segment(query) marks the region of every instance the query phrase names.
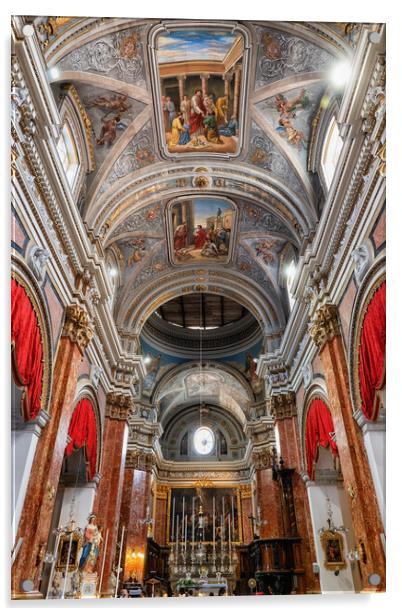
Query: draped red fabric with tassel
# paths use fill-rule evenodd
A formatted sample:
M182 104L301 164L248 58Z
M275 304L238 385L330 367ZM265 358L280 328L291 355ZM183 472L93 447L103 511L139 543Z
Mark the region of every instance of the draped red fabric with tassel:
M92 479L96 472L97 446L97 433L95 413L92 404L89 399L83 398L77 404L74 410L71 420L68 433L71 440L66 448L66 455L70 456L73 451L85 446L85 455L86 459L89 464L89 479Z
M306 423L305 438L307 465L308 476L314 480L314 467L313 463L317 462L319 453L319 446L326 447L329 445L333 456L336 456L338 452L336 444L330 436L334 431L334 427L331 414L326 404L320 399L314 399L310 405L307 415Z
M26 412L26 419L33 419L37 416L41 406L42 381L43 373L43 349L37 317L31 302L26 293L25 288L12 278L11 283L11 339L14 344L14 356L17 370L21 381L25 388L25 400L24 405Z
M385 355L386 333L386 284L384 281L378 289L369 304L363 323L360 341L359 354L359 375L360 391L362 406L362 413L370 420L376 420L379 408L379 399L377 392L385 386Z

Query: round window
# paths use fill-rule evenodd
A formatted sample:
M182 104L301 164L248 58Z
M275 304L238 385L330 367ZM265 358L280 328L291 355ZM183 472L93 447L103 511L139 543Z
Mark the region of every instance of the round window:
M195 431L194 436L194 446L197 453L204 455L211 453L214 445L214 435L211 429L207 427L200 427Z

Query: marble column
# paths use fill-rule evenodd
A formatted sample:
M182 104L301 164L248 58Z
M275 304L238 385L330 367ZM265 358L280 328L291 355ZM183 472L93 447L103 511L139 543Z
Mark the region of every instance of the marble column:
M107 395L102 444L102 458L101 475L94 506L94 511L97 516L98 525L102 528L102 533L104 541L98 560L98 574L101 570L104 558L104 567L102 584L100 589L103 594L107 593L110 574L117 564L116 549L118 538L120 512L123 490L125 462L128 436L128 421L129 413L133 406L132 395L112 392Z
M127 450L120 518L120 527L124 526L126 530L123 565L123 580L135 575L142 583L147 542L147 522L150 518L151 482L152 477L151 466L146 459L144 464L137 450Z
M252 486L249 484L245 485L241 485L240 488L241 517L242 528L243 544L249 544L253 539L253 532L251 516L255 515L253 511L252 492Z
M236 66L234 76L235 74L234 89L233 113L238 121L239 105L240 92L241 76L241 67Z
M301 446L297 422L297 415L296 398L294 392L285 392L271 396L270 411L275 420L275 424L278 432L280 451L287 468L295 468L292 478L293 495L296 523L299 536L303 539L302 550L303 565L305 570L305 588L307 592L316 592L320 589L318 580L312 571L313 564L316 560L313 531L307 491L302 476ZM299 585L299 590L304 585Z
M31 598L35 593L40 596L39 588L44 556L50 530L54 503L67 441L68 429L73 411L73 403L76 389L79 367L86 347L94 335L86 311L78 305L73 305L66 308L65 321L53 368L53 384L49 410L50 420L42 432L34 457L23 508L21 514L16 540L22 539L22 543L12 569L12 588L13 596L23 596L21 585L22 580L33 580L34 592L29 594Z
M184 91L186 77L187 76L182 74L177 76L179 87L179 93L180 103L183 99L185 94L185 89Z
M168 486L160 484L155 484L154 489L153 511L154 511L153 517L155 521L154 520L153 538L158 544L163 546L167 544L168 538L167 534L168 512Z
M201 83L202 95L205 96L208 92L208 80L210 76L209 74L202 74L200 75L201 79Z
M253 454L255 470L257 501L261 520L260 535L261 539L272 537L284 537L282 513L281 508L281 496L280 487L277 481L273 481L271 458L268 453L261 452L257 452Z
M382 541L383 529L375 491L361 433L353 417L350 396L347 359L341 336L336 306L327 303L317 309L310 327L310 334L320 352L336 436L336 440L345 488L348 495L356 540L360 558L359 563L362 579L362 590L385 590L385 556ZM381 576L381 584L374 588L369 584L368 577L375 572Z

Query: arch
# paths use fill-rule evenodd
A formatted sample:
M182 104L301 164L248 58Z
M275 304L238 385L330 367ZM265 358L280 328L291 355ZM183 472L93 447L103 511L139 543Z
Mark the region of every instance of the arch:
M321 383L314 382L310 387L305 397L303 408L301 438L303 464L310 479L314 481L314 462L318 462L319 449L319 445L325 448L329 446L334 457L337 453L336 442L334 438L329 436L329 432L334 433L334 427L329 402L325 391ZM318 415L322 411L327 410L328 414L322 423L318 424L316 433L318 437L314 445L314 439L311 430L314 426L312 423L310 427L310 434L309 436L308 418L310 410L314 406L317 400L317 407L313 412ZM310 437L310 444L307 443ZM312 420L315 418L313 414Z
M45 410L50 416L50 410L49 406L50 400L52 381L52 364L53 366L52 338L50 320L45 300L43 296L42 291L33 275L25 264L16 259L13 259L11 276L14 281L24 289L25 293L31 304L37 319L42 348L42 384L40 398L40 410Z
M274 305L272 299L262 291L261 287L242 274L237 272L224 271L213 268L203 269L201 270L188 270L179 272L168 272L146 284L135 297L130 297L126 304L120 308L116 316L117 327L133 336L139 336L145 323L154 311L162 304L179 296L199 292L222 295L232 299L246 307L253 315L261 327L262 333L268 339L280 336L286 325L285 314L281 305ZM208 273L200 284L196 278L200 276L200 271Z
M73 411L70 421L69 430L70 431L71 424L76 410L80 402L87 399L89 401L94 414L96 431L96 459L94 467L91 470L91 474L89 478L91 480L93 479L95 474L99 472L101 465L102 443L102 431L100 411L96 393L92 386L85 384L78 392L72 405ZM69 448L71 453L73 449L72 443L68 443L66 450ZM86 451L85 454L86 461L89 462L86 456ZM87 443L83 442L81 447Z
M360 391L359 364L359 351L364 319L371 301L378 290L385 281L385 258L383 257L375 262L363 278L361 285L356 295L352 311L348 345L348 352L349 376L352 406L354 415L358 415L362 408L362 403ZM378 415L378 412L373 417L374 422ZM371 419L366 417L367 422Z
M114 227L139 208L150 205L157 201L166 200L201 194L191 183L199 174L197 164L182 164L176 168L172 167L167 175L163 163L157 163L136 171L115 182L100 195L95 192L85 213L85 223L92 229L95 236L100 236L106 243ZM215 196L223 196L230 199L243 198L262 206L270 212L276 215L287 227L291 236L299 245L314 227L317 221L317 214L315 208L299 195L294 193L277 178L265 170L261 170L247 163L238 164L226 162L224 168L213 164L203 167L203 175L209 177ZM157 186L157 197L155 197L155 186Z

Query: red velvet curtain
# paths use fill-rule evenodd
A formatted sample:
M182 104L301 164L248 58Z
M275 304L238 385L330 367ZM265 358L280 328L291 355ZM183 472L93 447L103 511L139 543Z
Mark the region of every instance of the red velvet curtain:
M97 446L97 433L95 413L91 402L86 398L82 398L77 404L74 410L71 420L68 433L71 440L66 448L66 455L69 456L73 451L85 446L85 457L89 464L89 479L92 479L96 472Z
M42 363L43 355L43 349L37 317L31 302L26 293L25 288L12 278L11 283L11 339L14 344L14 355L18 372L25 389L26 394L25 405L27 418L34 419L37 415L41 407L41 402L43 367Z
M329 446L334 457L338 452L336 444L330 437L330 433L334 433L334 427L331 414L326 404L320 399L314 399L308 409L306 423L305 438L307 465L308 476L314 480L314 469L313 462L317 462L319 454L319 446L325 447Z
M362 413L370 420L375 420L377 416L379 408L379 399L377 393L378 390L382 389L385 383L385 355L386 333L386 284L384 281L374 295L368 307L363 323L360 341L359 354L359 374L360 392L362 404Z

